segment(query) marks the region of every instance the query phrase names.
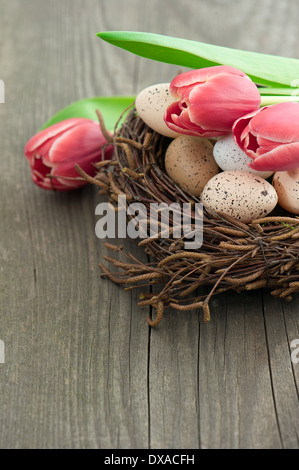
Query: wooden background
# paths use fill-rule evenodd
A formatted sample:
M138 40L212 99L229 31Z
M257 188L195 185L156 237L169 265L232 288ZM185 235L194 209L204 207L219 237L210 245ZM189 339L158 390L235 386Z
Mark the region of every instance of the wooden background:
M23 151L26 142L46 120L61 108L81 98L99 95L134 94L148 85L172 80L178 68L140 58L105 43L95 36L96 32L107 30L138 30L183 37L210 43L299 58L298 39L299 9L297 0L183 0L0 0L0 77L6 85L6 104L0 104L0 156L1 160L0 257L0 339L6 343L6 363L0 365L0 448L165 448L299 448L299 411L298 404L299 364L292 364L290 342L299 337L299 296L291 303L281 302L265 292L240 295L230 294L217 297L211 303L212 321L204 325L199 312L185 313L169 312L157 328L151 330L146 323L147 309L136 309L138 291L130 294L100 278L98 264L107 252L103 242L95 238L95 207L100 202L95 188L91 187L70 194L55 194L44 191L33 185ZM143 253L134 242L126 241L126 247L142 259Z

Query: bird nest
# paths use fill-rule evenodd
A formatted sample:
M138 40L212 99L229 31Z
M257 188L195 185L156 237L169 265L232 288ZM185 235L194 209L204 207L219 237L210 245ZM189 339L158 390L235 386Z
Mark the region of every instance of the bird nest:
M210 321L209 301L213 295L229 291L251 291L263 288L269 289L272 295L290 301L294 293L299 292L299 218L281 210L247 224L223 213L216 213L203 208L203 242L201 248L196 250L184 248L184 238L173 238L173 219L171 215L169 220L170 228L168 236L163 237L163 227L157 237L149 237L141 239L138 244L148 256L148 262L143 262L131 253L125 253L123 248L106 242L106 246L113 252L121 252L121 256L105 256L108 267L100 263L101 275L122 286L127 290L141 287L138 306L152 306L156 311L154 318L148 317L148 323L155 327L161 320L166 309L171 308L181 311L186 311L202 308L204 321ZM181 204L188 203L193 207L201 201L177 185L165 172L164 161L165 150L171 140L156 133L141 120L133 107L125 121L112 137L106 136L114 146L114 160L110 162L99 162L96 178L85 177L92 183L100 187L100 195L105 194L115 211L119 211L118 196L126 196L126 205L140 201L149 210L151 203Z

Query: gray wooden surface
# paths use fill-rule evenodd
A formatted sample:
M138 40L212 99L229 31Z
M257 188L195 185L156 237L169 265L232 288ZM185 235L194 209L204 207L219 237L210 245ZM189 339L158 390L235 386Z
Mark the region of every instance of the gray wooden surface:
M81 98L98 95L134 94L148 85L171 80L177 72L177 67L141 59L96 39L96 32L106 30L137 30L154 32L239 48L295 57L299 58L298 39L299 8L297 0L183 0L0 0L0 79L4 80L6 88L6 104L0 104L0 156L1 160L0 255L0 338L6 345L6 362L0 365L0 448L178 448L299 448L299 412L298 403L299 365L291 362L290 342L299 337L299 296L290 303L282 303L265 292L241 295L231 294L216 297L212 302L212 322L204 325L198 312L185 313L169 312L157 329L150 330L146 322L147 308L136 308L138 292L128 293L99 277L98 264L107 252L103 242L95 238L95 207L100 202L95 188L91 187L69 194L52 194L34 186L23 153L25 143L45 121L61 108ZM126 247L141 258L145 255L133 242L126 241Z

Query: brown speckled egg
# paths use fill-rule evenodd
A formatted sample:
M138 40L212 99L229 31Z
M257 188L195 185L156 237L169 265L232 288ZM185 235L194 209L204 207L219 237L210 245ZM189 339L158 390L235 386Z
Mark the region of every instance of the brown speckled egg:
M214 159L213 154L213 145L206 139L198 137L187 136L183 135L173 140L167 149L165 159L165 165L166 171L170 178L182 188L197 197L200 195L205 185L213 176L219 172L219 168Z
M266 216L275 208L278 198L275 190L271 184L259 176L243 171L225 171L213 177L206 185L202 193L201 200L204 206L216 212L222 212L231 216L245 223L248 223L255 219Z
M279 205L288 211L294 214L299 214L299 168L293 170L287 171L275 172L272 183L278 195L278 201Z
M135 103L136 110L140 117L150 128L164 136L174 138L181 135L168 128L164 121L164 115L169 105L176 101L169 91L169 83L163 83L150 86L139 92L136 98Z

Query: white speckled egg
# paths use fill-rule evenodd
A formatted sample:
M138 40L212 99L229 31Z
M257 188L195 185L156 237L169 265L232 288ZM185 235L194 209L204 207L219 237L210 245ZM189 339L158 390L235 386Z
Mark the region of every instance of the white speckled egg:
M213 177L206 185L201 196L201 201L205 207L217 212L222 212L231 216L243 222L248 223L255 219L266 216L275 208L278 198L275 190L271 184L259 176L243 171L224 171Z
M135 103L136 110L142 120L152 129L162 135L172 138L174 138L181 135L168 128L164 121L164 115L169 105L176 101L169 91L169 83L163 83L150 86L139 92L136 98Z
M272 183L278 195L278 201L279 205L288 211L294 214L299 214L299 168L293 170L287 171L275 172Z
M172 141L167 149L165 157L165 164L166 172L174 182L194 196L199 197L205 185L213 176L220 171L213 157L213 146L210 141L204 138L182 135Z
M252 160L246 153L242 151L234 140L233 134L229 134L220 138L215 144L213 153L216 161L219 167L224 171L239 170L249 172L254 174L260 176L265 179L269 178L274 172L268 171L258 171L251 169L248 165Z

